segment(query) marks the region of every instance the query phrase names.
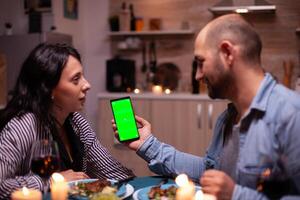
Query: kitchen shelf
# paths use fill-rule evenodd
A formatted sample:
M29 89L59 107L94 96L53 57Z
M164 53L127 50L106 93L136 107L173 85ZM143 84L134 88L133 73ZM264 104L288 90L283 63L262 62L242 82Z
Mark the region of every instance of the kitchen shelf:
M138 32L132 31L126 31L110 32L109 35L113 37L123 37L138 36L143 37L143 36L147 37L152 36L190 36L194 35L194 31L192 30L172 30L168 31L142 31Z

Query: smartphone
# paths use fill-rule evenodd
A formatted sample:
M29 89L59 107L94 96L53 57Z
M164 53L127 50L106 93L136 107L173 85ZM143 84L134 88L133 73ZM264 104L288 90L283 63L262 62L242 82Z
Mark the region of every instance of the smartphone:
M139 139L139 134L136 122L131 100L130 97L125 97L121 98L115 99L110 100L112 111L116 125L118 132L119 136L119 140L120 142L124 142L131 141Z

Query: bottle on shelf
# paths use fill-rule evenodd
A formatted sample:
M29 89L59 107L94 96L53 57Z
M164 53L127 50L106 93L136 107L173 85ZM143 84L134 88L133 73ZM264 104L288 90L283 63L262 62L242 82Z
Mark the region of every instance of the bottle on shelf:
M12 35L12 29L13 31L12 27L12 24L8 22L6 22L5 25L5 35Z
M133 4L131 4L129 5L130 15L130 30L132 31L136 31L136 17L135 17Z
M200 85L199 80L198 82L195 78L197 71L197 61L194 60L192 64L192 77L191 75L192 83L192 94L197 94L199 93Z
M123 1L122 6L119 18L120 20L120 30L123 31L130 31L130 14L128 9L127 6L126 2L124 2Z

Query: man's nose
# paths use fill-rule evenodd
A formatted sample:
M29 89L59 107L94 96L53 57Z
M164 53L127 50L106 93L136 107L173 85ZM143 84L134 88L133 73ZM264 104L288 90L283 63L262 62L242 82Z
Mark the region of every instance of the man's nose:
M201 69L198 67L195 75L195 79L199 81L203 78L204 75Z

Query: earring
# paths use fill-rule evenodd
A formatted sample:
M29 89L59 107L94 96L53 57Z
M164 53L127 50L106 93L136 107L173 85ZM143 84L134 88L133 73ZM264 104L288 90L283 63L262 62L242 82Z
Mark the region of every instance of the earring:
M54 100L54 96L51 96L51 100Z

